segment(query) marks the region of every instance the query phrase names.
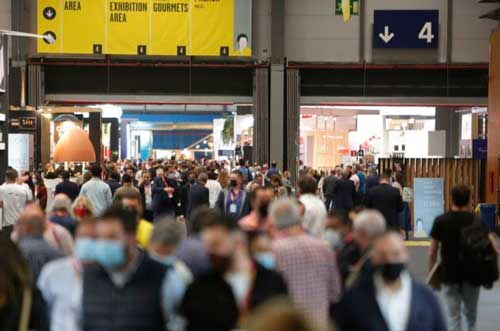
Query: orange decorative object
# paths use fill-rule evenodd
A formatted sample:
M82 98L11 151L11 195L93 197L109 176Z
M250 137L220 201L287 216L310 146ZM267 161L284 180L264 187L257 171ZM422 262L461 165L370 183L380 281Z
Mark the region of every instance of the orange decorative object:
M53 159L54 161L59 163L66 162L95 162L96 158L95 151L87 133L80 127L76 126L69 129L59 140L55 148Z

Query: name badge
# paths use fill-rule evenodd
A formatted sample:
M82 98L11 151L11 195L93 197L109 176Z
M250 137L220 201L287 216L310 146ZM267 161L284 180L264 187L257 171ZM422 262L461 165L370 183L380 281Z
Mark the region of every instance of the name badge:
M237 205L235 203L231 203L233 204L230 204L229 211L229 213L234 214L238 213L237 212Z

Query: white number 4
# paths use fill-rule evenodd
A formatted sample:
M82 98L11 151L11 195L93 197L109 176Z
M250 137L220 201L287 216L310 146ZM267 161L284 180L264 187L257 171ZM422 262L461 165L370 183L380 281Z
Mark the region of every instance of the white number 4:
M426 22L423 26L418 36L419 39L425 39L427 43L431 43L435 36L432 33L432 22Z

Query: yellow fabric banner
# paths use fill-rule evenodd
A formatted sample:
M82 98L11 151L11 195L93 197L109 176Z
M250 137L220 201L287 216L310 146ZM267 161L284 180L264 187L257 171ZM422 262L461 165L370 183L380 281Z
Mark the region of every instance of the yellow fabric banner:
M251 56L251 3L243 0L38 0L38 34L51 34L55 41L52 45L43 40L38 40L38 52L43 53L139 55L222 56ZM239 22L235 22L236 15L240 18Z

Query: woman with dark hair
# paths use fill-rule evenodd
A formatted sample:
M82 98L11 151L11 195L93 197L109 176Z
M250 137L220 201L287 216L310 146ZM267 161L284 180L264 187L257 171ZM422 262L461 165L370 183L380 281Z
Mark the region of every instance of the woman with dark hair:
M45 331L49 331L49 323L47 319L46 308L45 303L39 291L32 283L32 278L28 267L21 253L16 245L8 239L0 238L0 266L0 330L5 331L25 331L30 330Z
M35 195L35 185L33 182L32 177L29 171L23 171L21 174L22 179L24 183L28 185L30 190L31 190L33 198Z
M44 181L40 173L35 173L33 177L33 182L35 186L36 190L35 198L38 204L44 212L46 210L48 197L47 189L45 185Z

